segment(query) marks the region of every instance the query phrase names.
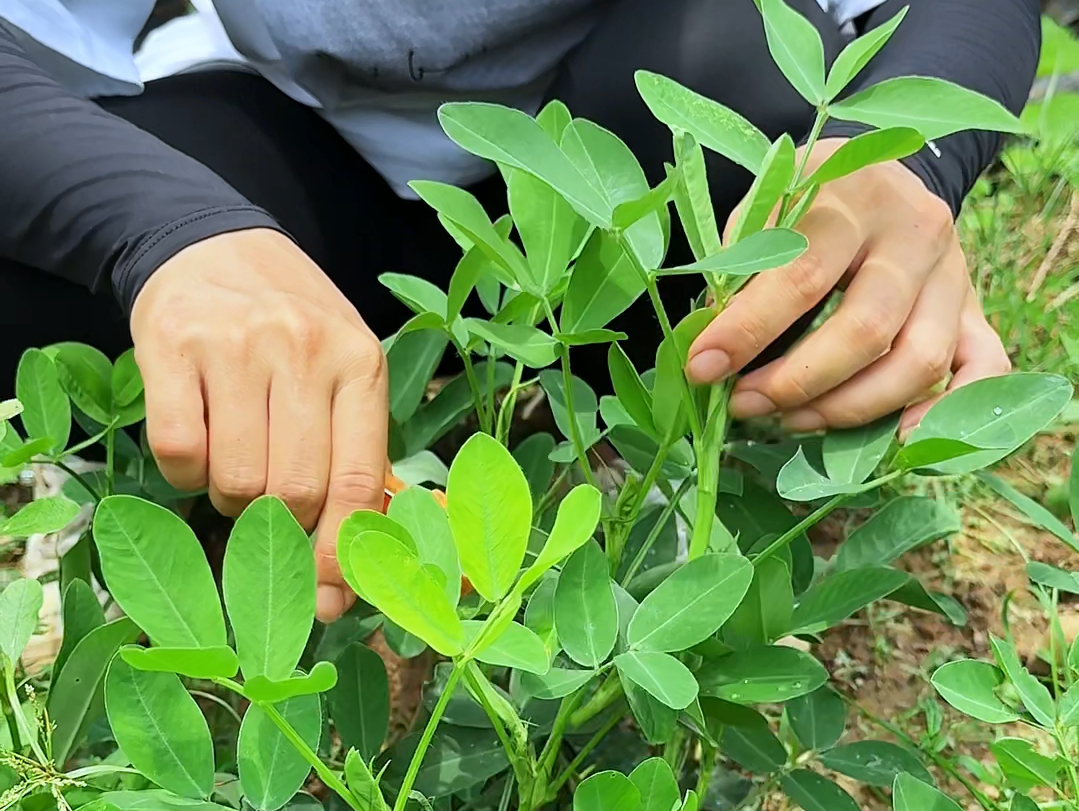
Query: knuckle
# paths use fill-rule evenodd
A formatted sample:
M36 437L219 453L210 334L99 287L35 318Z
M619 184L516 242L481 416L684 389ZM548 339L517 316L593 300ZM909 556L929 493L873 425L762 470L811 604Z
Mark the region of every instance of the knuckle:
M242 502L252 501L262 495L265 489L265 481L264 477L252 469L247 470L240 468L236 468L215 476L213 480L214 487L221 496L231 501Z
M277 486L269 488L272 493L280 498L292 511L306 514L320 506L323 498L323 489L315 479L297 477L289 477L285 482Z
M946 375L950 368L951 354L948 347L940 343L930 343L926 342L917 346L912 350L915 358L915 372L923 384L932 385L938 382Z
M884 306L868 308L851 314L853 339L862 347L868 356L874 358L887 351L892 344L899 327L893 314Z
M370 333L364 331L358 333L346 352L343 365L344 375L349 379L363 379L377 381L381 381L386 378L388 371L386 359L380 342Z
M148 431L148 441L154 457L160 462L170 463L175 462L189 462L201 460L205 453L205 444L194 432L178 427Z
M938 245L945 245L951 242L955 235L955 227L951 209L942 199L932 194L925 194L917 205L915 214L918 229L923 232Z
M331 476L328 493L328 499L340 504L349 509L359 509L375 503L380 503L385 484L381 477L371 468L358 466L335 471Z
M762 392L767 396L781 409L786 409L800 406L812 400L813 396L810 389L797 373L780 375Z
M821 257L813 251L808 251L791 264L788 271L788 277L794 294L800 302L814 304L829 292L831 285L826 267Z

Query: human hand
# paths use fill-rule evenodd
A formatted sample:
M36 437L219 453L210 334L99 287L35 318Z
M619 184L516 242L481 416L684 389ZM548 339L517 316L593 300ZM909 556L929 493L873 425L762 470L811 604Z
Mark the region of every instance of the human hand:
M913 428L937 398L925 399L930 390L952 372L947 390L1010 371L1010 363L998 336L986 320L973 289L949 208L912 172L897 161L865 168L824 186L797 228L810 240L807 252L792 264L754 278L703 331L690 348L686 374L696 383L717 382L739 371L840 284L846 291L836 311L814 332L780 358L743 376L733 388L730 409L735 418L749 418L779 412L788 430L804 432L861 425L907 406L900 427L901 436ZM809 172L843 144L843 138L820 141L809 158Z
M219 235L188 247L169 259L150 277L134 304L131 320L136 359L145 381L148 441L165 479L183 491L208 487L211 501L223 515L237 516L249 502L266 493L282 498L306 530L316 531L317 615L323 622L338 618L356 598L342 580L336 559L336 537L341 522L356 509L382 509L388 426L387 373L380 344L351 304L316 265L286 237L266 228Z

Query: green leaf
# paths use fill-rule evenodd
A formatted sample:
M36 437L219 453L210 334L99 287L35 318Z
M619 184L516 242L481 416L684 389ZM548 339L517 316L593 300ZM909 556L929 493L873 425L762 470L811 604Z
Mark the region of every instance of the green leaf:
M899 413L882 418L862 427L843 430L829 431L825 436L821 447L824 465L828 478L837 483L861 484L874 472L891 445L899 422Z
M109 721L116 741L136 769L158 785L181 796L208 799L214 788L214 758L212 738L203 715L175 674L137 671L117 657L109 667L105 682L105 698Z
M102 793L98 799L122 811L228 811L228 807L211 802L180 797L160 789L147 789L149 790L113 791ZM89 805L83 807L89 811Z
M782 702L813 692L827 682L828 672L812 655L784 646L763 646L733 653L706 663L697 674L701 695L724 699L731 702L748 704Z
M558 562L572 554L591 539L599 522L602 506L602 496L596 488L583 483L570 491L560 503L553 527L538 557L522 576L516 589L522 593L538 580L543 574Z
M755 567L751 566L753 578L745 597L723 627L723 640L734 646L748 646L769 644L784 635L791 627L794 604L793 590L789 568L781 558L773 557L764 560Z
M628 356L617 343L612 343L608 351L608 368L613 387L620 403L637 427L652 436L658 435L652 417L652 396L650 391L646 388Z
M461 147L475 155L528 172L547 183L593 225L609 226L612 209L598 188L589 182L534 119L519 110L494 104L467 102L443 104L439 110L439 120L445 133Z
M692 674L679 660L665 653L654 651L637 651L633 650L616 656L614 661L620 675L634 682L668 707L675 709L684 709L696 699L698 691L697 683Z
M449 281L444 322L452 324L458 317L466 301L474 289L483 290L484 284L493 284L497 291L499 281L514 284L515 280L499 265L491 261L481 247L473 245L467 249L455 269ZM503 240L507 238L513 223L508 215L496 220L493 226L497 236Z
M28 349L23 353L18 366L15 385L15 395L23 407L21 418L28 440L49 440L43 450L59 454L66 446L70 435L71 421L71 409L67 394L63 390L57 365L49 355L38 349ZM5 460L5 466L12 466Z
M553 98L551 101L547 102L537 115L536 120L542 130L548 134L556 143L560 141L562 134L573 118L565 103Z
M241 668L245 679L260 675L275 680L287 678L299 662L312 628L316 599L316 581L314 559L307 534L280 499L265 495L251 503L243 512L232 528L224 556L223 571L223 591Z
M1032 582L1066 593L1079 595L1079 574L1036 561L1030 561L1026 568L1028 576Z
M609 432L608 438L619 454L633 469L642 475L646 473L659 452L659 445L654 438L633 426L626 424L615 424ZM671 448L661 468L660 474L661 478L679 480L691 474L694 464L691 447L685 438L680 438Z
M282 680L271 680L263 676L255 676L244 683L244 693L250 701L273 704L297 697L326 692L332 689L337 684L337 672L335 666L329 662L320 661L313 666L308 674L299 673Z
M636 86L643 100L657 119L673 129L688 132L702 145L724 156L753 173L757 174L770 146L769 139L744 117L720 104L697 93L664 76L646 71L636 71L635 76Z
M745 238L764 229L782 197L792 184L796 169L796 153L794 140L785 132L771 147L740 208L738 218L728 240L729 244L736 244ZM774 0L785 6L783 0Z
M5 422L22 413L23 407L21 403L16 399L7 399L0 402L0 422Z
M685 358L680 356L676 341L669 337L663 339L658 348L656 358L656 373L652 411L653 422L659 435L663 438L664 444L670 443L683 436L687 429L687 417L683 394L688 384L684 372Z
M630 780L638 790L640 798L636 811L671 811L680 798L678 785L672 769L662 757L652 757L638 764L629 775Z
M429 490L414 486L406 489L392 498L387 513L389 518L405 529L414 540L421 563L425 565L434 565L446 578L445 592L452 604L457 605L460 594L461 571L447 513L439 504Z
M104 713L103 686L106 670L120 646L134 641L141 634L138 628L130 619L122 618L92 629L74 646L62 670L54 677L48 697L47 709L54 726L52 738L52 754L55 763L62 766L81 740L90 724Z
M80 506L66 497L60 496L53 496L35 500L20 508L14 515L0 522L0 535L12 538L22 538L37 534L47 534L59 531L69 524L80 513Z
M564 131L561 142L562 150L589 184L600 191L612 215L617 205L634 201L649 193L649 185L643 170L631 151L616 135L587 120L575 119ZM653 212L626 228L623 237L643 267L654 267L660 265L665 252L666 240L658 212Z
M894 811L963 811L959 805L931 786L908 774L901 774L896 777L893 787L893 803Z
M573 804L573 811L637 811L641 801L640 791L632 780L619 772L611 771L603 771L592 775L581 782L574 793ZM668 808L664 811L672 811Z
M430 313L437 314L444 323L447 315L447 295L430 281L416 276L394 273L384 273L378 276L378 281L393 293L395 297L417 314Z
M90 418L104 426L110 423L113 409L111 380L113 370L111 362L100 350L82 343L65 342L56 344L51 347L61 384L73 403Z
M813 106L820 106L825 100L825 63L823 45L819 34L811 22L782 0L756 0L762 12L769 50L774 60L792 86Z
M20 578L6 586L0 594L0 651L12 666L18 662L37 626L39 614L43 604L43 590L41 585L36 579Z
M11 469L18 468L25 464L37 455L47 453L52 446L52 440L48 437L43 437L26 442L4 455L0 461L3 467ZM8 430L8 437L15 432L9 425Z
M466 375L461 374L449 383L431 400L421 405L403 429L403 433L406 447L404 455L410 456L432 445L458 424L462 418L474 409L474 401ZM513 367L507 363L495 363L494 388L498 389L509 385L513 375ZM475 368L481 393L487 395L487 363L479 363Z
M385 353L389 370L389 391L391 416L399 422L405 422L412 416L423 399L430 381L443 357L448 340L444 332L432 330L420 330L401 335Z
M721 252L722 246L716 215L708 182L706 163L702 147L690 133L675 129L673 135L676 169L665 167L669 180L675 180L674 195L675 206L693 255L696 260Z
M644 278L634 259L621 241L607 231L596 230L587 241L581 255L574 264L560 314L560 330L566 333L579 333L606 327L615 318L627 310L645 291Z
M556 445L555 439L548 433L540 432L531 435L519 443L512 453L515 460L521 468L529 485L533 503L537 504L551 485L554 474L555 464L548 458Z
M679 713L654 697L647 691L629 679L620 677L619 682L633 718L637 725L641 736L647 742L654 745L664 744L670 740L678 723Z
M1073 684L1060 698L1058 708L1058 721L1063 729L1068 729L1074 727L1079 726L1079 686Z
M910 576L905 572L885 567L868 566L836 572L818 582L803 595L794 613L791 627L805 633L818 633L835 625L871 603L888 596L906 583Z
M472 242L494 263L501 267L508 275L522 285L530 281L530 272L524 257L516 247L499 233L476 198L468 192L451 185L430 181L412 181L409 185L421 199L465 233Z
M541 179L517 169L509 169L507 173L506 184L510 213L513 217L538 290L548 294L558 284L589 233L589 223L557 192Z
M469 318L464 322L470 333L479 337L529 367L538 369L551 365L557 359L559 343L555 338L534 327L525 325L503 324Z
M105 624L105 615L95 591L86 580L77 578L70 581L63 590L62 605L63 639L53 664L52 676L54 684L75 647L92 630ZM61 561L66 562L72 553L70 550Z
M929 438L902 446L892 461L892 468L903 471L929 469L934 466L978 452L984 449L959 440L939 438Z
M869 62L886 44L907 13L908 8L904 7L884 24L877 26L848 44L835 60L829 71L825 88L825 100L830 102L854 79Z
M821 754L821 764L828 768L866 784L886 788L892 786L898 774L908 773L927 783L933 783L932 777L916 754L910 750L890 742L871 740L862 740L834 748Z
M227 644L223 614L212 574L196 535L181 518L169 510L136 497L119 495L107 497L100 502L94 516L93 534L109 592L126 614L146 632L154 644L169 647L219 647Z
M1000 738L989 746L1008 784L1022 792L1027 792L1039 786L1054 788L1058 774L1065 764L1060 758L1050 758L1037 753L1031 741L1015 738Z
M1014 794L1008 811L1039 811L1039 806L1035 801L1026 796L1019 794Z
M614 229L626 230L643 219L653 214L662 216L675 191L679 179L677 173L668 173L662 182L638 198L621 203L615 206L612 217L612 225Z
M341 561L343 571L347 568L352 578L357 582L364 597L397 625L422 639L435 650L446 656L456 656L463 651L464 634L454 606L446 595L445 584L437 581L423 564L414 548L407 547L397 538L377 530L362 531L347 543L348 559ZM347 522L342 528L343 535L348 529Z
M390 711L389 685L384 662L378 653L357 641L347 646L335 660L339 676L337 683L329 693L330 714L343 744L357 751L364 760L378 755L388 730Z
M587 448L599 440L599 431L596 424L596 415L598 404L595 393L587 383L579 378L573 376L572 381L573 390L572 395L574 417L578 427L579 435ZM547 370L539 374L540 383L547 396L556 425L565 437L571 437L571 423L562 373L554 370Z
M932 685L944 700L961 712L989 724L1004 724L1019 721L1019 715L999 698L999 688L1006 682L1002 671L990 663L971 660L961 660L944 664L934 672L931 678Z
M472 729L461 727L443 726L435 736L417 775L415 790L429 797L444 797L472 787L503 771L508 765L505 752L498 738L491 730ZM418 735L404 741L392 751L388 776L395 771L394 766L399 764L399 769L394 776L402 774L411 757L418 739Z
M805 811L858 811L859 806L849 794L829 779L807 769L799 769L781 777L780 784L784 793Z
M303 786L311 769L310 765L277 727L263 709L256 704L248 707L240 727L237 743L237 770L244 799L259 811L276 811L287 803ZM322 731L322 714L318 695L308 695L293 698L274 707L312 751L317 751Z
M1071 463L1071 468L1068 486L1068 497L1070 510L1074 526L1079 527L1079 446L1072 452Z
M239 661L232 649L226 646L197 648L183 648L126 646L120 650L121 657L130 666L142 671L175 673L182 676L199 679L226 678L234 678L239 670Z
M990 634L990 645L998 664L1017 692L1027 712L1031 714L1038 723L1051 729L1055 723L1056 713L1055 703L1047 687L1036 678L1021 664L1013 642L1002 640Z
M864 566L887 565L898 559L907 552L959 531L960 523L958 515L942 501L916 496L902 496L889 502L866 522L853 531L839 548L833 563L835 570L857 569Z
M945 80L927 77L899 77L882 81L830 106L829 113L835 118L863 123L883 130L891 126L915 128L928 142L963 130L984 130L1020 134L1024 132L1023 123L997 101Z
M838 483L832 481L817 470L806 457L804 446L799 446L797 452L781 469L776 481L776 490L782 498L792 501L813 501L834 496L843 493L854 493L862 489L861 483Z
M752 234L719 252L692 264L671 268L658 269L656 273L662 275L687 274L712 272L741 277L784 266L798 258L808 247L808 242L804 236L792 230L784 228L769 228Z
M628 642L635 649L667 652L685 650L707 639L733 614L745 595L753 578L753 567L745 558L738 555L703 555L680 567L647 596L634 615L628 628Z
M345 778L348 789L359 804L359 811L390 811L386 803L379 785L379 779L374 776L364 759L355 749L350 749L346 755L344 773Z
M1079 540L1071 530L1051 512L1036 501L1021 493L999 477L986 471L980 471L976 476L997 494L1008 501L1022 512L1034 525L1051 533L1075 551L1079 551Z
M574 670L558 667L552 667L547 673L541 676L525 672L521 672L521 686L524 691L536 699L545 700L559 699L574 692L589 682L597 673L593 670Z
M342 522L338 535L337 556L343 577L348 585L363 599L369 602L363 594L362 586L355 576L350 564L352 544L365 532L376 531L384 533L392 537L402 546L413 553L418 554L418 548L410 533L401 524L382 513L371 510L357 510Z
M792 730L800 743L807 749L822 751L831 748L841 738L845 728L847 709L845 700L829 687L822 687L814 692L792 700L786 704L787 718Z
M144 391L144 383L139 369L136 362L133 348L127 350L118 357L112 369L110 383L113 409L123 409L134 404Z
M549 655L543 641L531 629L512 621L495 639L474 653L476 659L482 662L501 667L507 667L540 675L546 674L551 668ZM466 644L471 643L483 628L484 622L476 620L467 620L463 622L465 632Z
M594 668L604 662L614 646L618 631L617 611L614 594L608 574L606 556L595 541L590 541L575 552L564 565L556 587L554 608L557 633L563 649L576 662L586 667Z
M495 602L507 593L513 584L524 558L531 529L532 505L528 483L509 451L488 434L476 434L465 443L451 465L447 489L447 505L448 515L462 570L478 593L488 601Z
M745 725L727 725L722 728L722 751L751 774L770 774L780 770L786 765L788 757L786 749L776 736L770 730L764 718L760 716L760 723Z
M808 186L821 185L842 178L870 165L902 159L918 152L925 144L925 140L918 131L909 127L892 127L862 133L846 141L827 159L814 172L802 185Z
M571 346L582 346L600 344L605 344L628 339L627 333L606 329L594 329L583 332L575 333L556 333L552 336L559 342Z

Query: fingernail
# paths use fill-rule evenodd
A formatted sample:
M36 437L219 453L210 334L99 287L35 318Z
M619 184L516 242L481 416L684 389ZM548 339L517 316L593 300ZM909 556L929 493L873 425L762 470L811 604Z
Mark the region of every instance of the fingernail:
M730 410L733 416L740 419L746 419L768 415L776 411L776 405L768 398L756 391L744 391L735 393L730 400Z
M687 363L686 372L691 381L698 383L716 382L724 378L730 373L731 365L730 358L726 352L716 349L707 349L692 357Z
M345 612L345 597L343 591L337 586L324 584L317 587L316 616L322 623L330 623L337 619Z
M826 427L826 421L818 412L812 409L806 408L791 412L783 417L781 424L785 430L796 433L808 433L820 431Z

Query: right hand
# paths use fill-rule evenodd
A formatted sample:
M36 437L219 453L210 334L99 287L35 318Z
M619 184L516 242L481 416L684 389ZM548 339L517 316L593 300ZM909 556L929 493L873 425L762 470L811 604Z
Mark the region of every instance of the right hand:
M341 522L356 509L382 509L388 426L388 387L385 361L379 342L352 305L322 271L289 238L266 228L217 235L185 248L163 264L147 282L135 301L130 322L136 357L145 382L148 441L164 477L177 489L192 490L208 487L211 500L220 513L235 517L254 499L266 493L281 497L307 531L314 529L318 585L317 615L323 622L339 618L356 598L342 580L336 558L336 537Z

